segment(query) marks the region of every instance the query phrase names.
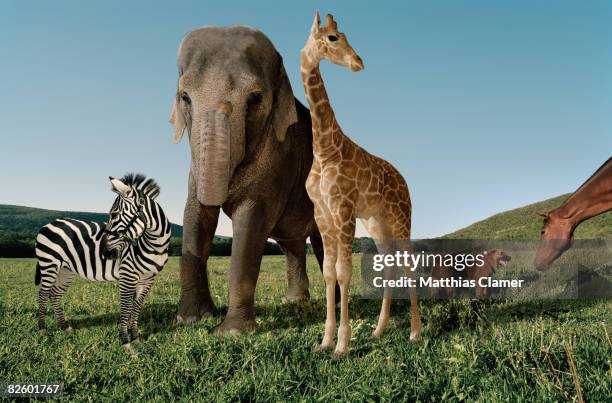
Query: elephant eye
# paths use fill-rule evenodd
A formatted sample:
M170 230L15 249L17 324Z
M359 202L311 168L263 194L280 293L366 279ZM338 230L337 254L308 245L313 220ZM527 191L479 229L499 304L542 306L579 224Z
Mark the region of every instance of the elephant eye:
M262 100L263 96L261 92L255 92L251 94L250 95L247 101L249 105L252 105L260 103Z
M338 37L334 35L329 35L328 38L329 41L334 42L338 40Z
M186 93L182 93L180 97L181 97L182 101L189 105L191 104L191 100L187 94Z

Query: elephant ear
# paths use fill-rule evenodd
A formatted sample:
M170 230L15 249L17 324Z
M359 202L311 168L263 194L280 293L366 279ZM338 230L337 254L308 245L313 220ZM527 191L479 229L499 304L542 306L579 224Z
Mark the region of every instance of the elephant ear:
M277 53L278 54L279 64L275 95L275 101L273 107L273 112L272 123L275 134L279 142L284 142L288 128L298 120L294 97L289 79L284 68L281 55Z
M174 101L170 118L169 122L174 125L173 142L175 145L181 141L186 125L184 117L180 110L178 105L179 101L179 95L177 94Z

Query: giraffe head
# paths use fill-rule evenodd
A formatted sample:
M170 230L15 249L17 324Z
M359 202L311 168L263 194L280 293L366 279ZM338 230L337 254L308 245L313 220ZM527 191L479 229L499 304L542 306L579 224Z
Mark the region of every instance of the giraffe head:
M349 68L353 71L361 71L364 67L362 60L350 45L345 34L339 31L336 23L330 14L327 15L326 26L321 27L319 13L317 10L311 29L309 37L302 51L303 56L305 56L305 62L313 66L318 64L322 60L327 60L338 65Z

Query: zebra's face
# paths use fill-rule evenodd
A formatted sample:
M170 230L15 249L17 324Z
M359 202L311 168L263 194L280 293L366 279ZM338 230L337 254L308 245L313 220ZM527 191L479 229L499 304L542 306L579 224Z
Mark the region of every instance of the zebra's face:
M145 215L143 211L146 203L146 197L131 186L125 184L119 180L115 179L110 179L114 190L118 195L114 202L109 214L109 220L106 227L103 239L103 243L105 255L110 258L118 258L131 244L136 242L144 233L146 229L146 222Z

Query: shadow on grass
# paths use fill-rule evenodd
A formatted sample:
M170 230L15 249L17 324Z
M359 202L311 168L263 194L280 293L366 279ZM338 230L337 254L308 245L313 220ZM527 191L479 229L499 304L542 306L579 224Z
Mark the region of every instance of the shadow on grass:
M473 329L477 327L486 327L493 323L500 324L545 317L557 320L571 312L575 313L605 301L597 299L583 300L539 300L524 302L497 299L493 300L455 299L451 300L421 300L419 304L422 320L429 335L442 335L459 330ZM325 301L321 299L312 299L306 302L271 305L261 305L256 308L256 313L260 323L258 331L263 332L291 328L302 328L325 323ZM350 319L365 319L375 324L379 314L381 301L363 299L353 294L350 304ZM392 301L391 316L400 328L410 329L410 302L404 299Z
M570 312L575 313L603 302L603 300L551 300L515 301L504 299L479 300L473 299L460 299L458 300L431 300L423 302L422 315L431 335L442 335L460 330L473 329L477 327L485 329L492 324L501 324L543 318L550 318L557 321Z
M532 319L542 317L548 317L553 319L557 319L570 312L576 312L594 306L606 301L602 299L561 300L543 299L540 300L524 301L513 301L509 300L493 301L477 301L490 321L496 323L501 323L511 321Z
M421 300L419 303L422 321L429 336L440 336L457 331L485 327L493 323L499 324L544 317L558 319L570 312L575 312L599 304L603 300L540 300L525 302L515 302L508 300L483 300L455 299L453 300ZM257 332L265 332L308 327L323 324L325 320L325 300L320 298L298 303L272 303L255 306L259 324ZM151 303L143 306L139 322L141 331L146 334L164 333L173 331L177 305L169 303ZM377 323L381 301L363 299L353 294L350 305L350 319L366 320ZM119 326L119 311L67 321L74 329L104 326ZM398 328L410 329L410 317L409 312L410 304L408 300L395 300L392 304L391 315ZM216 308L213 317L221 319L227 314L227 306Z
M146 302L142 308L139 320L139 328L148 334L168 332L173 330L173 321L175 317L177 308L176 304L164 303L155 303L147 304ZM118 326L120 316L118 310L104 314L74 319L68 319L67 323L75 329L108 326Z

